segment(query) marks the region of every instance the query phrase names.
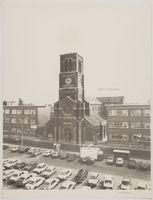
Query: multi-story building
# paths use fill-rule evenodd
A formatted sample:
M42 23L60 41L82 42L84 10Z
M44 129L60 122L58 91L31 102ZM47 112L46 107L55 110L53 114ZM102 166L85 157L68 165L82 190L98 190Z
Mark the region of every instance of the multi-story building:
M46 123L50 118L50 110L45 106L37 106L29 104L17 105L13 104L6 104L4 105L3 106L3 132L4 134L13 135L21 135L22 133L22 132L27 136L35 136L38 126L44 124L42 123ZM46 118L43 117L43 121L41 120L42 118L40 117L42 114L42 112L44 116L46 113L44 115L44 110L46 110L47 108L48 113L46 116ZM44 122L44 119L45 120L47 121Z
M118 143L123 144L121 143L128 144L145 145L149 145L150 143L150 105L146 105L122 104L114 104L112 105L104 105L106 106L107 114L107 130L108 142L111 143Z

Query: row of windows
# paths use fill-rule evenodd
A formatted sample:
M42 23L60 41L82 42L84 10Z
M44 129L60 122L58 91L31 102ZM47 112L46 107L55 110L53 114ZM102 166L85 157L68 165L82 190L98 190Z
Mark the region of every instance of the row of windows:
M129 116L129 114L132 116L150 116L150 109L141 109L143 110L139 109L128 110L126 109L111 109L113 110L108 110L108 116Z
M91 108L92 112L100 112L100 106L98 105L92 105Z
M15 118L11 118L5 117L4 119L4 123L8 123L17 124L21 124L20 120L19 120ZM34 119L24 119L24 124L36 124L36 120Z
M134 129L150 129L150 123L148 122L131 122L131 128ZM126 129L129 128L129 123L127 122L108 122L108 128L122 128Z
M127 134L122 134L112 133L110 134L109 135L109 139L112 140L129 141L129 135ZM136 142L150 141L150 135L145 135L137 133L134 133L132 136L132 140Z
M10 128L4 128L4 132L7 133L16 133L21 134L22 133L22 129L20 128L14 128L8 129ZM23 132L24 132L25 134L34 132L37 130L33 128L24 128Z
M26 115L36 115L36 110L34 109L24 109L26 110L18 109L11 109L13 110L8 109L4 109L4 114L23 114L24 113Z

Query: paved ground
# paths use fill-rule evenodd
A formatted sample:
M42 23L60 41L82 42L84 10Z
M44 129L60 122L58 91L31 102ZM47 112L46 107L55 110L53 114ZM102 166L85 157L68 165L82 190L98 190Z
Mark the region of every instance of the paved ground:
M30 157L30 155L26 153L22 154L18 153L12 153L9 148L5 150L4 151L4 158L8 158L13 157L28 162L34 160L38 162L38 163L43 162L49 164L47 165L56 166L57 168L57 173L52 176L56 177L59 172L64 168L69 168L73 169L72 177L71 175L69 178L70 181L76 174L78 170L82 168L87 169L89 172L88 178L92 172L98 172L100 175L100 179L103 179L104 176L109 175L113 175L114 179L114 187L116 190L119 184L120 184L123 177L124 176L131 178L132 182L132 187L135 188L136 184L139 182L144 182L149 185L150 185L150 172L146 171L141 171L134 169L128 169L125 165L124 167L108 166L105 161L106 160L94 162L94 165L90 166L82 165L79 163L77 159L75 161L71 162L67 162L66 160L54 159L47 157L47 158L40 155L34 158ZM6 182L3 183L3 188L6 189L15 189L15 185L10 185ZM88 177L83 183L77 186L77 189L81 188L87 181ZM55 188L57 189L59 188L61 184L60 184ZM46 151L43 148L42 151Z

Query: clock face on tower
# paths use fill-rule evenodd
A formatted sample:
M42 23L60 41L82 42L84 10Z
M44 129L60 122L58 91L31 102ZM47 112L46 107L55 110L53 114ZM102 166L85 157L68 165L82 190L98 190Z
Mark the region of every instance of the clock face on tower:
M72 78L70 77L66 77L65 79L65 83L67 86L71 84L72 82Z

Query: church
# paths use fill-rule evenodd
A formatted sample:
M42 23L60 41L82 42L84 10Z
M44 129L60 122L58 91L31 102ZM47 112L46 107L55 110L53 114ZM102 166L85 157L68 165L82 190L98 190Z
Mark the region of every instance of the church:
M85 96L84 80L83 65L83 58L79 54L75 53L69 53L67 54L60 55L60 62L59 85L59 97L58 101L54 105L54 112L52 120L54 121L52 129L53 131L53 138L54 142L59 143L66 143L77 144L82 145L80 144L90 143L97 144L98 142L102 142L107 139L106 128L106 122L105 118L100 115L102 103L95 98L86 99Z

